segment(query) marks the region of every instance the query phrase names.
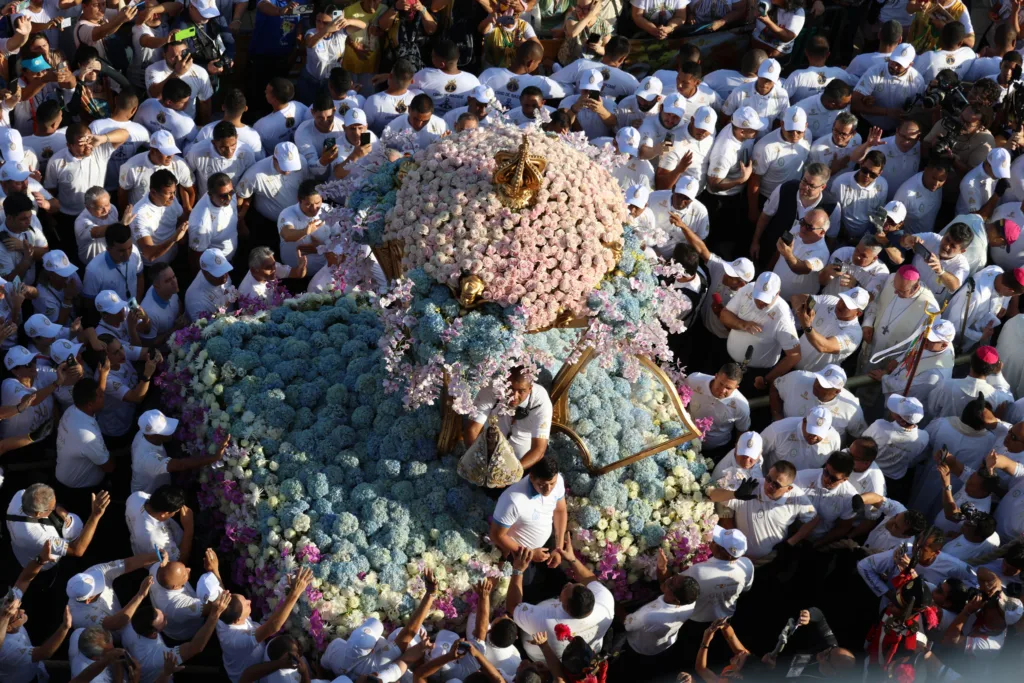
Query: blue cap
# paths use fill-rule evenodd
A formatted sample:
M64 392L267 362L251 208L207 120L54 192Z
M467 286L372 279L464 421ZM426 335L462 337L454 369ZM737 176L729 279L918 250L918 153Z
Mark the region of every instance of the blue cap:
M50 64L40 55L30 60L22 62L22 67L34 73L38 73L52 68Z

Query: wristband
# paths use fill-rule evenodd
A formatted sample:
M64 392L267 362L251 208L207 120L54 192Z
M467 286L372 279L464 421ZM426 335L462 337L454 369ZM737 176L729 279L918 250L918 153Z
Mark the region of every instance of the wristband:
M512 573L513 576L521 576L525 573L521 570L513 568Z

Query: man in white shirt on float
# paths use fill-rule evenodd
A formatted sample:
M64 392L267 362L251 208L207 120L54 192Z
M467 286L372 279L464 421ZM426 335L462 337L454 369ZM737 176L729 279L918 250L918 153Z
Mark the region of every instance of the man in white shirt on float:
M765 369L772 368L765 377L758 377L755 381L755 387L766 387L771 381L792 369L799 360L799 342L792 313L788 304L779 295L781 283L777 274L765 272L759 275L756 281L741 288L720 313L719 317L724 326L730 330L727 340L727 349L732 359L737 362L745 362L749 346L754 348L748 366Z
M383 131L383 137L387 139L401 136L405 134L411 134L413 144L412 149L417 150L425 148L437 140L448 132L448 127L444 120L434 114L434 104L429 95L421 93L412 99L406 113L390 121Z
M185 295L185 310L190 320L195 321L201 317L216 312L222 308L230 308L238 298L238 292L230 282L229 275L232 269L231 263L219 249L207 248L199 259L200 272L193 280Z
M86 376L76 382L73 389L74 406L68 409L61 418L57 434L57 455L56 478L64 486L71 489L93 489L102 483L106 474L113 472L115 465L105 444L96 416L103 407L106 383L109 366L101 366L98 371L98 381Z
M665 652L676 643L682 626L693 615L700 592L700 585L694 577L682 575L668 576L667 558L659 548L658 563L658 576L661 595L626 617L624 621L628 646L634 653L645 656L655 656Z
M132 477L131 488L132 492L141 491L151 495L157 488L170 483L172 473L198 469L216 463L221 459L229 442L226 437L212 455L170 458L167 454L165 445L173 440L179 421L165 416L160 410L152 409L144 412L139 418L138 423L140 430L133 439L131 447L132 469Z
M727 363L713 376L693 371L687 375L684 383L692 392L688 409L691 416L695 419L710 417L714 420L710 431L703 435L703 446L710 450L726 448L732 443L734 434L744 432L750 428L750 414L748 402L738 388L743 374L739 365L735 363Z
M760 66L757 73L757 80L739 87L732 92L721 108L723 116L731 118L741 107L750 107L767 125L757 130L757 139L764 137L773 127L776 120L781 118L790 105L789 95L779 81L781 74L781 65L774 59L766 59Z
M852 393L844 389L848 377L839 365L827 365L820 372L793 371L775 381L770 392L770 401L772 416L775 421L807 415L813 408L824 407L832 416L832 428L841 435L846 434L849 441L859 436L867 427L860 404Z
M498 399L491 388L482 389L474 401L476 411L463 422L463 439L467 447L480 437L490 416L496 415L500 431L507 437L525 471L544 457L549 439L553 409L551 401L546 389L534 382L525 368L518 366L510 370L509 386L510 394L507 406L498 406Z
M859 348L863 334L860 326L859 317L869 304L870 294L862 288L856 287L834 296L822 294L814 296L798 295L792 299L791 304L798 323L803 333L801 337L801 358L797 366L799 370L819 371L828 365L841 363ZM812 298L814 302L813 310L807 307Z
M854 90L852 104L852 111L859 116L863 116L874 125L882 128L883 132L894 132L903 114L902 108L907 99L911 99L925 90L927 83L913 67L916 51L910 43L904 43L897 46L885 61L871 66L861 77Z
M822 467L830 453L841 448L841 438L832 425L832 413L826 408L820 405L811 409L802 416L788 417L774 422L762 431L764 467L769 467L777 461L785 459L798 469L810 469Z
M806 112L795 106L788 108L783 116L783 124L780 128L769 133L755 144L752 154L754 169L747 186L748 204L748 217L751 223L757 223L759 209L777 187L790 180L798 179L810 152L810 140L806 137L807 119Z

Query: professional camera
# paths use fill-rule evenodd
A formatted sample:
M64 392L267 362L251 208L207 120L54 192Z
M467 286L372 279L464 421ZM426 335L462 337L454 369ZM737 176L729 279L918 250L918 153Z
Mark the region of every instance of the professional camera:
M946 69L939 72L934 81L924 92L907 101L903 108L906 113L913 110L919 105L927 110L940 107L944 133L937 138L931 152L938 157L951 153L956 140L963 132L963 124L960 117L962 113L970 104L963 85L953 70Z

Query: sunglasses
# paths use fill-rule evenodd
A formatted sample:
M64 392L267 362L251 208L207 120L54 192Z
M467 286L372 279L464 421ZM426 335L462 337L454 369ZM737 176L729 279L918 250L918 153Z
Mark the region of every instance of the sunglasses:
M234 194L234 190L229 191L221 193L214 193L216 197L221 200L227 200L231 198Z
M780 490L787 487L779 482L765 475L765 483L767 487L774 491Z
M827 466L822 469L822 475L823 481L835 482L842 481L842 475L838 475L829 470Z
M857 171L870 179L876 179L879 177L880 173L872 171L867 170L862 168Z
M811 224L804 218L799 220L799 225L804 228L813 232L825 232L825 227L815 226Z

